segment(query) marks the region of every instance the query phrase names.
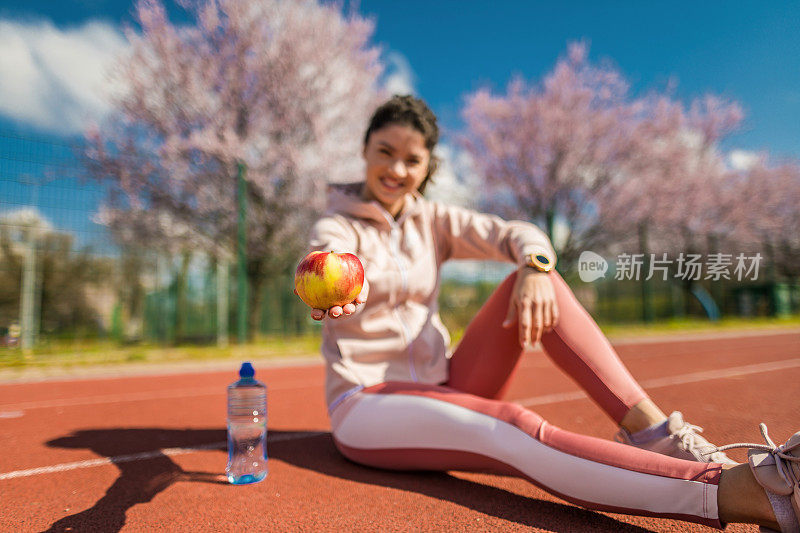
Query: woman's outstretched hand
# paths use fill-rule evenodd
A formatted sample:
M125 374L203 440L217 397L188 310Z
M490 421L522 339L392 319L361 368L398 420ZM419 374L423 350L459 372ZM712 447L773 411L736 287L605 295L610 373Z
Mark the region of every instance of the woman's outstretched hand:
M502 325L506 328L512 327L515 323L519 323L519 341L521 346L526 349L540 341L543 333L551 331L558 321L558 310L554 288L549 273L539 272L529 267L521 267L518 272L516 282L512 292L511 300L506 318Z
M361 292L354 301L343 306L334 306L327 310L319 309L311 309L311 318L315 320L323 320L327 314L328 317L334 319L353 314L356 310L358 305L362 305L366 303L369 291L369 283L365 277Z

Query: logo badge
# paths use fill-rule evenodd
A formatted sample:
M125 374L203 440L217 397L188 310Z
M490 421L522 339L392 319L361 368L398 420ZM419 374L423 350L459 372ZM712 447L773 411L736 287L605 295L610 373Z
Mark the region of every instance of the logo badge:
M579 276L582 281L588 283L604 277L608 270L608 263L603 257L589 250L582 252L579 258L578 267Z

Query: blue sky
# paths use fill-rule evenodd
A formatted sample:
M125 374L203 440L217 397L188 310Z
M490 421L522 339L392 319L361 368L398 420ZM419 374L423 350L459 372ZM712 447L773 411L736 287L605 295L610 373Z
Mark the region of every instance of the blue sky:
M502 90L512 75L519 74L528 79L539 79L551 68L570 40L589 39L592 59L607 58L617 65L638 91L662 87L673 77L678 83L678 94L686 99L708 92L722 94L741 102L747 114L743 132L735 137L736 144L747 149L768 149L772 152L800 156L800 2L444 2L425 7L423 2L363 2L362 11L377 16L376 40L404 55L415 73L417 92L429 101L444 122L456 128L463 95L485 84Z
M677 81L677 94L686 100L710 91L739 101L747 114L742 130L727 141L724 148L746 151L765 150L774 155L800 158L800 1L768 2L719 1L693 2L640 2L416 1L363 1L357 9L377 20L374 41L384 48L397 84L409 86L429 103L447 129L458 130L464 96L485 84L502 91L513 74L537 81L551 68L570 40L587 39L591 45L590 60L609 59L627 76L637 93L665 86L670 79ZM80 129L82 116L100 114L105 110L92 91L92 80L99 81L102 64L125 44L120 32L122 23L132 21L130 0L0 0L0 131L64 140ZM86 190L94 199L97 191ZM0 135L0 153L5 148Z

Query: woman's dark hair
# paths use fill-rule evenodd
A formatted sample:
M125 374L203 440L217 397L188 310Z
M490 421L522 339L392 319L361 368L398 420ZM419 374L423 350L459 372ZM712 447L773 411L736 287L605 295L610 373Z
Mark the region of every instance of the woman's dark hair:
M433 150L439 139L439 132L436 117L424 101L409 95L394 95L391 99L379 106L372 116L364 138L364 146L366 146L372 133L388 125L393 124L409 126L423 134L425 145L430 153L430 159L428 171L418 190L422 195L431 178L439 166L439 159L433 155Z

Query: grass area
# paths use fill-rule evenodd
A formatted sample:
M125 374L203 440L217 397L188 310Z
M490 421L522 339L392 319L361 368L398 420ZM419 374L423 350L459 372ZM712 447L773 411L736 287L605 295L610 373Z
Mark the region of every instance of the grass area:
M129 363L169 363L189 361L197 361L257 359L262 360L312 356L319 352L320 338L316 335L289 337L275 335L262 337L251 343L242 345L233 344L227 347L190 345L170 347L142 344L124 346L108 341L94 341L62 343L51 343L47 346L34 349L31 354L23 354L19 348L0 348L0 368L42 368L58 366L65 367L124 364Z
M610 339L628 337L645 337L679 333L707 333L749 331L800 328L800 314L780 318L772 317L744 318L724 318L715 322L694 318L675 319L647 324L642 323L630 324L600 324L601 329Z
M276 335L260 337L254 342L243 345L233 345L223 348L215 346L185 346L169 347L141 344L124 346L108 341L62 342L53 341L44 346L38 347L26 355L18 348L0 348L0 369L5 369L68 368L84 366L115 365L130 363L173 363L191 361L212 361L256 359L285 359L314 356L319 353L320 339L317 333L304 336L284 336ZM646 337L680 333L703 333L749 331L800 328L800 314L784 318L730 318L714 322L698 319L671 320L646 324L601 324L601 328L609 338ZM460 340L464 329L458 329L450 332L454 346Z

